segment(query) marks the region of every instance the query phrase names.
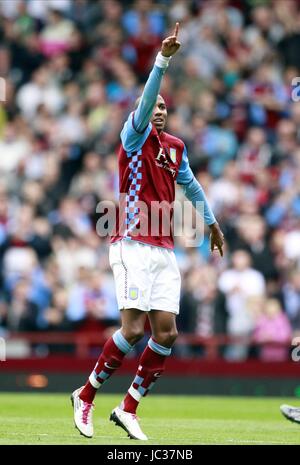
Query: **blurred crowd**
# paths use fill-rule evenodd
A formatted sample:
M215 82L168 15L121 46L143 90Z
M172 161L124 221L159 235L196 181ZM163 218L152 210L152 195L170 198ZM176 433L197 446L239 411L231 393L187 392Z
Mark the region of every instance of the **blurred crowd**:
M0 75L6 84L6 101L0 105L0 335L12 331L111 331L120 321L108 259L108 240L96 235L97 205L102 199L117 202L118 180L116 152L123 123L141 92L163 37L170 33L176 21L180 22L181 49L171 62L160 90L168 106L168 131L183 139L186 144L192 169L204 188L226 238L225 258L221 259L209 253L208 233L199 247L185 247L185 237L177 237L175 250L183 277L181 311L178 321L180 331L207 337L223 334L243 339L222 349L222 355L230 360L242 360L253 354L253 343L264 344L254 355L264 360L288 360L291 339L300 333L300 109L292 79L300 74L300 1L291 0L0 0ZM185 347L189 355L197 354L194 347Z

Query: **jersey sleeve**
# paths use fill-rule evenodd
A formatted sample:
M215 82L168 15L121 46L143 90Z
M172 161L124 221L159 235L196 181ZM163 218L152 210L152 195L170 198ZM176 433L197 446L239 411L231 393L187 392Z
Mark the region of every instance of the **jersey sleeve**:
M134 125L134 112L132 112L125 123L121 132L121 141L125 151L128 152L132 152L137 151L141 149L150 133L153 125L149 122L146 128L143 132L138 132Z
M188 158L186 146L184 144L184 148L182 158L177 177L176 182L181 185L185 185L192 181L194 175L190 167Z
M184 145L184 149L182 159L176 180L178 184L182 186L183 192L187 199L191 201L193 205L199 213L203 214L202 204L204 207L204 220L207 225L211 225L215 223L216 219L210 207L207 199L203 189L199 182L196 179L189 165L186 148ZM201 208L198 206L201 205Z

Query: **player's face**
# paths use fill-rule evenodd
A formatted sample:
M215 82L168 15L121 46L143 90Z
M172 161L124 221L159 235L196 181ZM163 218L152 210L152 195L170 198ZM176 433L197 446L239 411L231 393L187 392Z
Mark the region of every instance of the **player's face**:
M153 111L151 121L152 123L156 128L158 132L161 132L164 128L166 124L167 116L167 110L166 105L164 99L160 96L158 96L155 107Z

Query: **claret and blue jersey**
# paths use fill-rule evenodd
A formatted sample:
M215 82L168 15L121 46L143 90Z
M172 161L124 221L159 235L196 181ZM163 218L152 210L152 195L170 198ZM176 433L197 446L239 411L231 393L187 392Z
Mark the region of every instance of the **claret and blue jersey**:
M204 201L204 219L207 224L213 224L216 220L208 204L202 188L194 176L189 165L186 147L183 141L164 131L159 133L150 121L154 106L155 106L165 68L154 65L144 89L143 95L136 111L131 113L125 123L121 133L121 144L118 155L119 159L119 181L120 195L120 211L116 234L112 237L111 242L115 242L125 237L156 246L173 249L174 245L171 227L166 235L162 227L164 214L172 221L173 212L172 205L175 199L175 181L182 186L186 196L195 206L197 201ZM155 235L150 233L151 215L160 204L161 214L157 231ZM147 233L138 234L144 222L147 226ZM141 208L141 201L148 208Z

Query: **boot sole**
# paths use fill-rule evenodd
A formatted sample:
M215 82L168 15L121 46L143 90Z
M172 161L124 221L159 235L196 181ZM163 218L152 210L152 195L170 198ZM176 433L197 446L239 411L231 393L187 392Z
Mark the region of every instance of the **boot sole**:
M300 421L298 421L294 419L293 418L288 416L286 413L281 410L282 415L288 420L293 423L295 423L299 425L300 423Z

